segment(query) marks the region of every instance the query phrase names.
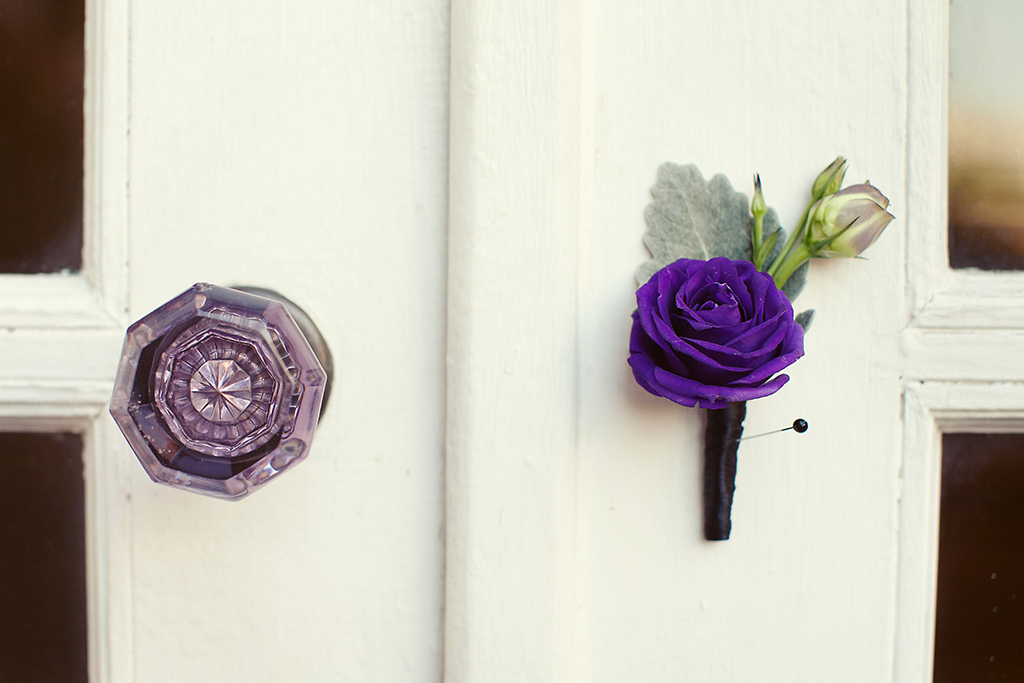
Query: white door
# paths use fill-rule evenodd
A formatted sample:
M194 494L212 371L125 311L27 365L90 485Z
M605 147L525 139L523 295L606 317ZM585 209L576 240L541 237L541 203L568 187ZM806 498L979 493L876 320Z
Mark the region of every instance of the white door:
M1024 401L1016 384L992 395L986 382L1024 379L1020 371L964 361L966 346L1018 342L1013 280L972 279L945 266L943 93L946 13L943 3L687 2L400 0L373 3L88 0L85 255L81 274L0 278L0 350L9 359L0 376L3 430L73 430L86 434L90 671L94 681L857 681L928 681L934 604L937 436L952 426L1012 425ZM811 430L742 445L731 541L701 540L701 415L645 394L632 380L625 359L648 192L661 162L697 163L705 174L725 173L742 192L755 171L785 225L798 218L810 180L837 154L848 156L854 183L867 177L890 197L896 220L862 262L814 262L800 306L819 311L806 350L781 393L749 405L746 430L756 434L806 418ZM197 281L276 288L314 315L334 353L336 372L331 400L307 461L252 497L234 505L151 484L105 412L124 327ZM972 380L974 393L950 390L949 382Z
M0 389L4 431L72 430L86 434L90 681L438 681L442 659L445 262L447 183L447 6L444 2L328 3L141 3L124 0L89 0L87 14L85 259L80 274L4 277L0 309L5 362ZM235 505L154 485L137 462L105 410L125 326L199 281L274 288L299 303L316 319L337 360L334 391L306 467L261 494Z
M945 213L946 3L921 0L905 3L611 2L597 0L516 7L484 2L453 2L449 234L446 671L449 680L638 681L930 681L935 598L938 461L942 431L1019 430L1020 388L991 383L1021 378L1006 349L1019 350L1019 277L952 272L947 265ZM706 175L722 172L747 193L752 173L761 173L767 199L787 226L798 218L816 173L839 153L850 159L849 183L869 180L888 195L896 220L862 261L814 262L799 306L819 312L789 383L777 395L748 405L747 433L766 432L805 417L811 430L742 444L731 541L707 544L701 537L701 415L645 394L634 382L625 361L637 266L645 259L643 209L661 162L697 163Z

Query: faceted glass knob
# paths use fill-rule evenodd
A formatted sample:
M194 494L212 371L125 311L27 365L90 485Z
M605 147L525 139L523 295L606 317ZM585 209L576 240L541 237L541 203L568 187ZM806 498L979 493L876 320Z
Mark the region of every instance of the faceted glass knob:
M311 344L311 340L329 370L329 354L319 333L300 308L267 290L241 291L200 283L128 327L109 411L151 478L157 482L227 499L241 499L307 457L328 386L329 377Z

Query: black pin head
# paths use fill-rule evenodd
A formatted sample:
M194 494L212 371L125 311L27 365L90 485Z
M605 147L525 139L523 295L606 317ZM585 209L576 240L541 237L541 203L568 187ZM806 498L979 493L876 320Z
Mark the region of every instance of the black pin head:
M793 430L798 433L802 433L807 431L809 427L809 423L800 417L793 422L792 426L773 431L755 435L743 437L736 440L739 441L756 438L772 434L780 433L786 431Z

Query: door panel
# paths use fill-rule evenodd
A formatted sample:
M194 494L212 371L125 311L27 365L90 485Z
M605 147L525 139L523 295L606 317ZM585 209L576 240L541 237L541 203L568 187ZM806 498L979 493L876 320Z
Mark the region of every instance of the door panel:
M437 681L440 672L443 545L444 306L447 175L447 6L441 2L329 3L138 3L131 14L130 253L130 313L133 321L197 281L268 286L295 300L316 319L334 354L336 370L332 395L306 462L258 494L236 505L153 485L139 466L130 470L134 676L139 681L346 680ZM125 443L114 437L110 457L133 458Z
M1020 376L1013 354L997 367L975 349L1020 337L1019 282L949 276L943 236L942 3L829 4L800 0L756 8L744 2L551 2L512 7L486 0L443 2L318 3L89 0L87 44L85 226L82 273L72 277L0 277L0 352L21 362L0 367L0 412L5 430L71 430L84 435L92 679L119 681L439 681L463 681L515 680L920 681L930 672L932 489L938 476L922 442L937 440L938 428L908 419L901 453L901 400L917 380L956 379L940 395L957 398L956 416L986 402L990 382ZM624 362L648 190L661 161L693 162L749 193L748 176L760 171L768 201L790 223L816 170L840 153L888 194L897 218L864 262L815 262L798 307L819 309L803 358L778 396L750 404L746 429L755 434L807 417L812 430L743 444L731 541L711 545L700 539L700 416L643 394ZM274 287L314 315L336 356L335 388L308 460L253 497L233 505L153 485L103 412L123 327L197 281ZM1020 416L1020 392L1005 397L994 414ZM452 27L451 178L449 189L449 23ZM1010 329L982 335L968 320Z
M899 421L899 384L891 361L901 320L901 220L892 225L862 261L814 261L796 309L817 308L803 358L787 372L792 380L774 396L748 403L746 432L753 435L807 418L810 432L767 437L741 445L731 540L715 544L701 539L701 414L650 396L635 385L625 361L636 268L643 259L644 208L660 162L696 163L707 177L724 172L738 190L751 196L751 174L760 173L766 198L787 228L800 217L813 176L839 153L850 158L849 183L869 179L890 197L899 217L904 209L903 115L904 9L881 1L862 11L849 4L652 3L633 6L595 2L595 138L593 224L583 229L581 287L580 407L579 626L580 680L821 681L884 681L891 675ZM825 46L806 37L839 25ZM878 37L879 25L894 36L891 42Z
M446 670L451 681L506 680L882 681L891 678L896 597L900 390L896 335L904 324L902 254L906 214L906 8L878 1L862 6L802 1L759 6L741 2L551 2L512 12L501 4L478 0L452 5L452 164L449 320L449 497ZM799 217L812 178L839 153L848 156L857 182L869 177L890 196L898 219L862 262L815 262L798 308L818 308L806 352L779 395L749 405L747 429L754 434L807 418L812 430L754 441L742 446L732 540L710 545L700 537L701 415L647 395L632 381L626 361L636 268L645 259L643 210L660 163L696 163L708 176L721 171L749 195L751 175L760 171L768 201L788 226Z

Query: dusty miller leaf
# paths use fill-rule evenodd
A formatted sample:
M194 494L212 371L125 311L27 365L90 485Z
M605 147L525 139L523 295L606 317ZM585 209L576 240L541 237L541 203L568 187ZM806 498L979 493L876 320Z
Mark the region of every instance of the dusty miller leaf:
M726 176L717 175L708 183L695 165L682 166L674 163L665 163L659 168L656 182L651 191L654 200L644 209L648 228L644 241L653 258L642 264L636 276L641 285L659 269L681 258L706 260L716 256L750 260L750 233L753 223L746 196L734 191Z
M809 328L813 321L815 314L815 309L808 309L795 316L795 322L802 327L805 333L809 330Z
M736 260L751 260L750 236L753 225L749 199L745 194L735 191L726 177L720 173L707 182L695 165L682 165L666 162L659 168L656 182L651 191L654 200L644 209L648 229L643 240L653 258L641 265L636 274L638 283L642 284L663 267L681 258L705 260L721 256ZM766 263L771 263L785 242L785 231L780 228L776 210L769 208L764 221L764 232L766 237L778 229L779 235ZM806 264L798 269L782 289L792 301L804 286L807 269Z

